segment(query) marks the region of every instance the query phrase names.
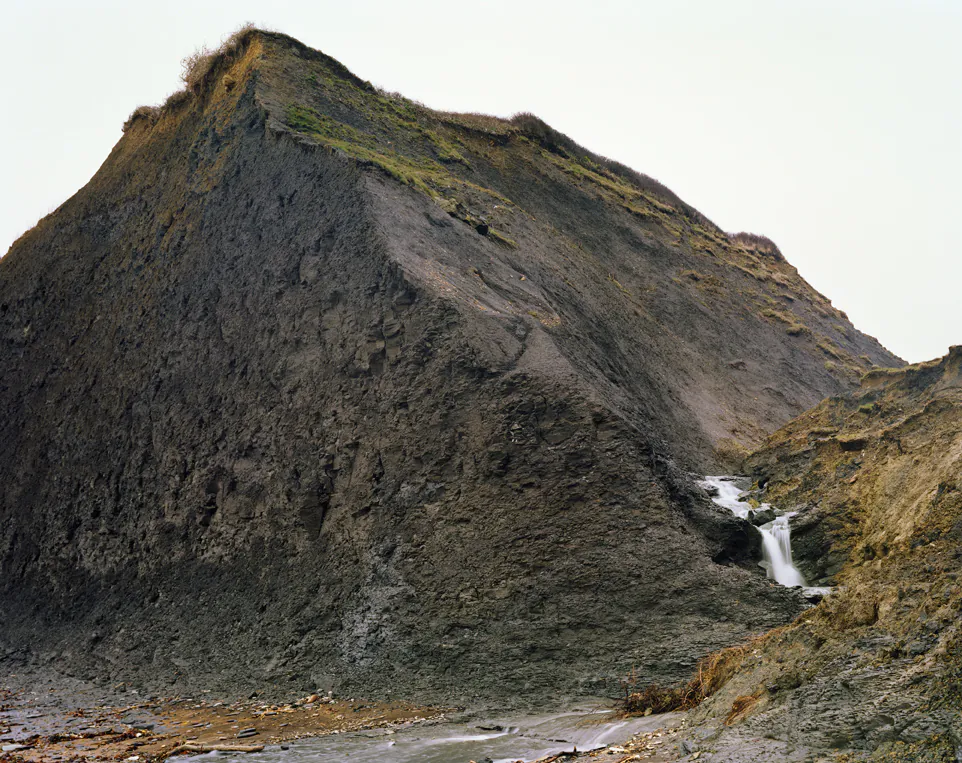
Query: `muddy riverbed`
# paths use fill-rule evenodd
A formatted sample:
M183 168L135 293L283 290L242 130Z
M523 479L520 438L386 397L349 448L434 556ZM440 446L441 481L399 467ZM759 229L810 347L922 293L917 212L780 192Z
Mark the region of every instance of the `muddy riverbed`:
M339 699L310 695L288 703L263 702L256 695L239 702L223 702L210 698L160 697L146 696L121 684L106 690L68 677L31 673L8 673L0 677L0 760L45 761L151 761L188 753L192 747L235 746L281 750L306 737L347 734L361 730L394 731L444 719L444 710L399 702L371 703L351 698Z
M659 716L627 718L609 711L581 707L570 711L549 714L501 717L485 715L462 714L441 722L414 724L395 729L378 729L306 739L285 747L272 746L259 753L218 756L218 760L256 763L365 763L466 763L470 761L500 763L539 760L577 751L618 748L618 744L676 721L674 717ZM199 763L210 758L197 756L187 759Z
M586 701L556 712L536 714L484 712L418 706L401 702L374 703L357 699L310 695L288 702L267 702L254 694L243 701L225 702L209 697L157 697L145 695L123 684L105 688L55 673L19 670L0 673L0 760L21 762L124 761L131 763L166 760L266 763L341 763L347 759L355 763L468 763L558 760L593 750L621 750L621 744L678 724L678 716L622 717L604 700ZM660 760L657 746L649 748L643 759ZM217 747L242 747L247 751L209 751Z

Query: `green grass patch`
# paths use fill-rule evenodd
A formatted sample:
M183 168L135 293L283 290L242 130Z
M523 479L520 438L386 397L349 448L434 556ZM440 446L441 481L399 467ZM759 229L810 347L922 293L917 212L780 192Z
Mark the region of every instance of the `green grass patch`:
M518 245L516 241L492 228L489 227L487 236L499 244L507 248L513 249L517 249Z
M438 194L438 189L451 186L453 180L441 165L428 159L408 156L380 145L378 138L302 105L290 105L287 111L287 124L298 132L309 135L329 147L341 150L358 160L375 165L392 177L433 197Z

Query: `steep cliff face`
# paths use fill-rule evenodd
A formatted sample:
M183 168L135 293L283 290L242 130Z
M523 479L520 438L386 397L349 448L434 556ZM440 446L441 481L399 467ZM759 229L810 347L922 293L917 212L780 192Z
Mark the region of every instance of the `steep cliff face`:
M156 686L346 688L460 698L606 691L632 665L655 681L680 679L702 653L791 618L801 603L745 567L754 534L709 504L679 468L706 469L822 397L845 388L861 368L900 362L853 328L764 241L730 238L655 182L593 156L531 117L509 121L434 112L374 90L328 58L280 35L251 32L210 63L188 93L135 117L92 182L17 242L0 265L0 470L0 636L12 650L31 648L67 670Z
M811 581L834 586L834 593L787 628L777 630L758 643L730 684L699 712L706 716L728 714L737 697L751 697L755 713L731 733L750 736L761 731L798 745L872 750L882 760L954 760L962 746L962 634L959 616L962 605L962 494L958 484L962 466L962 348L956 347L943 359L897 370L867 373L858 391L828 399L771 436L747 461L754 477L766 487L766 499L799 513L792 521L794 557Z

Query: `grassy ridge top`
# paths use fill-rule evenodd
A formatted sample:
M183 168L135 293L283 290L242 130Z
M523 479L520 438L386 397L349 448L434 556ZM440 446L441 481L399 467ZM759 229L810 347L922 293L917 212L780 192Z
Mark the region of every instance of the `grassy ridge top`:
M513 141L527 142L550 152L568 173L593 182L621 199L626 208L644 214L655 211L682 213L701 225L720 232L719 228L656 179L588 150L531 113L520 113L508 119L484 114L437 111L397 93L389 93L356 76L341 63L287 35L246 26L229 36L216 50L201 49L183 60L183 89L172 94L162 106L143 106L136 108L124 126L125 131L141 120L152 123L193 101L206 99L224 77L232 78L231 70L255 42L263 44L262 64L269 61L276 66L282 58L290 76L291 54L300 61L301 91L287 104L285 121L290 128L379 167L392 176L434 196L453 182L452 162L471 170L458 148L480 143L503 146ZM325 112L340 106L352 111L341 121Z

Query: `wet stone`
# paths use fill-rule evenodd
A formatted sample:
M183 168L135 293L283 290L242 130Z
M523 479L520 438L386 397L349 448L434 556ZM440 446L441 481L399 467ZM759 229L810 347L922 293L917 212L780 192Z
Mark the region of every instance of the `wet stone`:
M771 509L763 509L753 513L751 520L752 524L756 526L760 526L774 521L777 517L776 513Z

